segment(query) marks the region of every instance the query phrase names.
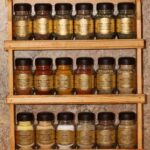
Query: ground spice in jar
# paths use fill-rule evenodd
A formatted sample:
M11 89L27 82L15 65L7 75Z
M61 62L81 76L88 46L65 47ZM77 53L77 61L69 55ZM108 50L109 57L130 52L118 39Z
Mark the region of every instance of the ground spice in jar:
M33 92L33 82L32 67L32 59L28 58L18 58L15 60L16 70L15 68L14 78L15 94L18 95L31 95Z
M31 11L31 5L27 3L18 3L14 5L14 13L15 11L13 18L13 38L16 40L27 40L32 39L32 26Z

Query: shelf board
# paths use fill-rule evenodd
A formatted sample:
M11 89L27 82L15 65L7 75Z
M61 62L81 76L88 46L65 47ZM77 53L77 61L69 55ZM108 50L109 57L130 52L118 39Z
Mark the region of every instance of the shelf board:
M145 103L145 95L143 94L121 95L123 94L118 95L114 95L110 94L112 95L56 95L52 96L48 95L20 95L8 96L7 99L7 103L10 104L59 104L72 104L70 105L77 104L132 104L141 103Z

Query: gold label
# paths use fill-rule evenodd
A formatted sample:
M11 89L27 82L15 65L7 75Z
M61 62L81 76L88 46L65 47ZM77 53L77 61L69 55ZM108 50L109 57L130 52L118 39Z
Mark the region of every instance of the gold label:
M94 88L94 75L82 74L78 75L75 75L75 88L77 89L86 90Z
M73 20L69 19L58 19L54 20L54 33L60 35L64 36L70 34L74 33L73 32Z
M136 32L136 25L135 18L118 18L117 21L117 32L120 33L125 34L129 34L133 32Z
M86 35L94 32L94 24L93 19L87 19L81 18L83 19L76 19L75 22L75 34L79 34L85 36Z
M115 32L115 22L113 18L97 18L95 23L95 27L96 33L105 34L110 34Z
M35 89L42 91L47 91L51 89L53 89L53 76L51 75L36 75L34 78L34 83Z

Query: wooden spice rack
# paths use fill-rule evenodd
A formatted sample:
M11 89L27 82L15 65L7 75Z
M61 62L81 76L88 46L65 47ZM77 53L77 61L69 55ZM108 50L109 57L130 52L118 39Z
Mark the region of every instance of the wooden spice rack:
M142 72L142 48L144 48L144 41L142 38L142 30L141 26L142 22L141 17L142 14L141 9L141 0L91 0L65 0L65 2L69 2L73 4L80 2L91 2L95 4L99 2L111 2L116 4L120 2L135 2L136 6L136 12L137 20L136 18L137 30L137 39L127 39L97 40L85 40L81 41L77 40L51 41L12 41L12 25L13 5L14 3L23 2L35 4L38 1L34 0L8 0L8 39L5 43L5 48L8 52L8 67L9 75L8 79L9 85L9 94L6 99L7 103L9 107L10 117L10 150L15 150L15 106L18 105L24 105L24 104L28 105L33 104L31 105L50 104L50 105L57 104L65 104L63 105L70 104L136 104L137 108L137 120L138 128L137 132L138 138L138 148L132 150L143 150L143 103L145 103L145 95L143 94ZM112 49L123 49L121 48L130 50L131 49L135 49L137 58L137 94L125 95L85 95L55 96L46 95L44 96L30 95L14 95L13 90L14 89L13 84L13 72L14 52L19 50L23 51L46 50L82 50L80 49L88 50L103 49L107 50ZM48 2L54 4L63 1L61 0L42 0L42 2ZM124 150L126 149L121 149Z

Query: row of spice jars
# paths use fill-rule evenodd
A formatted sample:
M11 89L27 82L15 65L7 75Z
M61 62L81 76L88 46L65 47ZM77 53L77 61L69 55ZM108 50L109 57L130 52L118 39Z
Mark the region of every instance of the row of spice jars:
M56 67L57 67L55 71L53 71L52 66L52 58L37 58L35 61L36 69L33 74L32 67L32 63L33 65L32 59L26 58L17 58L15 62L16 67L15 72L14 80L15 94L18 95L30 95L34 93L38 95L43 95L56 94L60 95L73 94L113 94L117 93L124 94L131 94L136 93L136 62L135 58L131 57L123 57L119 58L119 68L116 72L115 65L115 59L112 57L100 57L98 60L99 69L95 72L94 69L94 62L93 58L89 57L81 57L77 58L77 69L73 72L73 60L68 57L62 57L56 59Z
M68 149L90 149L94 148L111 149L118 147L122 149L133 149L137 147L137 137L136 114L133 112L123 112L119 113L119 121L120 119L119 125L116 126L115 121L115 114L111 112L102 112L98 113L98 123L99 124L95 125L95 114L91 112L82 112L78 114L78 123L79 124L75 125L75 115L71 112L64 112L58 113L57 119L59 124L54 125L55 118L53 113L49 112L41 112L37 114L37 120L38 122L36 126L34 126L34 114L27 112L17 113L16 137L16 144L18 148L27 148L34 147L39 148Z
M42 40L46 40L55 38L57 40L62 40L73 39L75 36L75 39L92 39L96 36L97 39L111 39L117 37L121 39L125 39L136 38L136 26L135 3L119 3L118 6L119 14L115 18L114 11L114 7L113 3L97 3L97 15L93 18L93 5L90 3L80 3L76 4L76 9L77 13L75 17L72 16L72 12L73 6L69 3L59 3L55 5L56 14L53 18L52 13L52 5L47 3L41 3L35 4L35 15L32 20L31 9L31 5L27 3L18 3L14 5L13 29L13 38L17 40L25 40L29 39Z

